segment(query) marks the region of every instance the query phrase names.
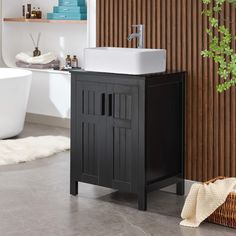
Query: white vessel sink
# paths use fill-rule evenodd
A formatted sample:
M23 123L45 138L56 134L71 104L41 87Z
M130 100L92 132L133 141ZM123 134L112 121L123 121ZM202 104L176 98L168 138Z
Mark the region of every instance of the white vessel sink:
M146 49L124 48L100 47L95 48L88 48L84 50L85 56L85 61L84 68L86 71L103 72L123 74L129 74L136 75L162 72L166 71L166 50L162 49Z

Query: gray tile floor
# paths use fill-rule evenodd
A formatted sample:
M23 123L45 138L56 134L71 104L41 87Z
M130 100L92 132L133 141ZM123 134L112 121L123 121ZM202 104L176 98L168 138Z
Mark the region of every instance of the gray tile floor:
M236 230L231 229L211 224L203 223L200 228L196 229L181 227L179 225L180 220L179 216L184 201L183 197L179 197L173 194L159 191L151 193L148 197L148 212L143 212L136 210L136 196L131 194L119 193L105 188L79 183L79 197L70 196L69 191L69 152L64 152L52 157L17 165L1 166L0 169L0 236L91 236L134 236L144 235L167 236L177 235L188 236L225 236L236 235ZM69 131L65 129L49 127L40 125L27 124L21 137L44 135L69 135Z

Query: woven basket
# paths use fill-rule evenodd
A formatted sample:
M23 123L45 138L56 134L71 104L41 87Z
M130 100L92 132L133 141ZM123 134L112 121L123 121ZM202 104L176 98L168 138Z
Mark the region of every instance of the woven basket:
M234 228L236 228L236 193L232 192L228 195L228 196L224 204L217 208L215 212L210 215L207 219L207 221L213 223L229 227ZM205 184L213 183L217 180L224 179L226 178L221 176L220 177L216 177L216 178L209 181L205 182Z

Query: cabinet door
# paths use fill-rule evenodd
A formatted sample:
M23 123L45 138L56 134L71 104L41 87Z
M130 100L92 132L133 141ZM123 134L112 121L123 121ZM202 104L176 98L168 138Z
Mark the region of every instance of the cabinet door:
M73 167L72 172L74 171L78 176L78 181L86 182L93 184L100 184L100 179L99 172L100 161L106 154L106 121L105 108L106 86L105 84L77 81L75 93L72 97L76 101L71 108L77 112L72 117L75 131L72 131L72 150L76 151L72 152L72 162L71 166Z
M125 85L115 85L108 87L108 123L107 121L108 129L107 127L108 133L107 138L109 158L110 166L112 166L112 187L119 190L136 192L137 186L136 187L137 178L138 136L138 87Z

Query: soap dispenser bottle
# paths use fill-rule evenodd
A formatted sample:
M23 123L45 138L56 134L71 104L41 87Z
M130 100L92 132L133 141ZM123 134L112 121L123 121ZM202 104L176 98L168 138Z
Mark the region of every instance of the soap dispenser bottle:
M78 68L78 60L76 56L77 55L74 55L72 60L71 63L71 67L74 68Z

